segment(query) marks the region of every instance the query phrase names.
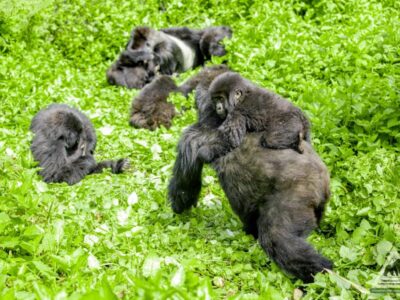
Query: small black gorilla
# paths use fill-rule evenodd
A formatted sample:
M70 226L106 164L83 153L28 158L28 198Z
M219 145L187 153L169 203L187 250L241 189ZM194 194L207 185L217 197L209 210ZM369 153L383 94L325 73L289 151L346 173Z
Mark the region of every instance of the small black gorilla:
M128 159L120 159L116 161L109 160L96 163L93 155L96 145L96 138L95 131L89 119L79 111L64 104L52 104L38 113L33 119L30 128L35 135L31 145L31 149L34 158L42 169L39 173L43 178L45 182L66 182L71 185L79 182L82 178L88 174L101 172L105 168L111 168L112 173L120 173L129 166Z
M311 282L316 273L332 268L332 263L318 253L304 239L319 223L322 217L325 205L329 197L329 175L325 166L308 142L302 141L303 155L291 149L276 150L260 147L260 139L263 133L248 133L238 148L212 162L212 167L216 170L221 185L234 211L244 224L244 230L258 239L264 250L281 268L306 282ZM185 130L179 142L177 150L177 158L174 165L172 178L170 182L168 196L174 212L179 213L196 206L201 188L201 175L204 161L197 155L200 148L219 144L224 134L217 129L223 122L216 112L208 96L198 100L206 103L199 103L199 121ZM205 90L200 95L207 94L207 83L202 86Z
M261 145L266 148L277 149L282 149L291 148L301 153L303 152L301 145L303 140L310 142L310 123L302 111L290 102L278 95L255 85L238 74L233 72L225 72L214 79L211 84L208 91L211 102L218 116L224 121L219 129L224 133L225 138L220 141L226 145L220 145L214 148L218 152L212 151L210 147L200 150L200 154L204 160L209 162L240 145L247 131L248 132L262 132L261 141ZM227 150L220 152L222 149Z
M182 72L200 65L203 65L205 61L210 59L212 55L217 56L222 56L226 54L225 48L220 42L225 38L229 38L233 35L230 28L225 26L213 27L207 28L203 30L195 30L184 27L162 29L158 31L145 26L134 28L125 50L117 61L111 67L107 72L107 79L110 84L121 85L130 87L140 88L152 80L157 72L161 74L169 75ZM134 71L127 71L130 69L134 69Z
M178 88L172 79L166 75L162 75L144 87L136 98L132 102L130 122L130 125L136 128L143 128L153 130L162 125L168 128L170 128L172 120L176 114L174 104L166 102L170 92L178 92Z

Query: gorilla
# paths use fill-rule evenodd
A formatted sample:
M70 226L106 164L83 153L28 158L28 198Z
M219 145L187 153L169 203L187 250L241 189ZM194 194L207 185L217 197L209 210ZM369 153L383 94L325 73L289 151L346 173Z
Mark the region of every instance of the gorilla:
M225 48L220 42L225 38L231 38L232 32L230 28L225 26L212 27L201 30L195 30L184 27L170 28L157 31L148 27L143 26L134 28L125 50L117 61L111 67L107 72L107 79L110 84L121 85L131 88L140 88L152 80L156 73L171 75L176 73L180 73L203 64L213 56L222 56L226 54ZM124 60L128 59L128 63Z
M261 139L261 145L266 148L277 149L281 149L292 148L300 153L304 152L301 146L303 140L310 142L310 123L302 111L290 102L278 95L255 85L238 74L233 72L225 72L214 79L210 85L208 92L210 99L212 105L220 119L224 120L219 129L224 135L226 139L221 139L220 143L225 143L212 148L208 147L200 150L200 154L205 161L210 161L239 146L247 132L262 132Z
M230 71L229 67L225 65L213 65L215 66L206 67L202 69L199 73L193 76L186 81L179 87L179 91L186 97L190 94L189 93L196 89L196 98L195 96L196 101L196 105L198 108L199 102L203 103L207 102L201 100L205 95L201 94L204 92L207 92L209 86L214 78L223 73ZM201 101L197 101L199 99Z
M318 226L330 194L329 185L329 175L326 167L308 141L301 141L303 153L290 149L273 149L261 147L260 142L263 132L246 133L243 140L238 147L211 162L233 210L243 223L245 232L254 236L264 250L282 269L307 283L312 281L315 274L326 269L332 269L333 265L329 260L319 254L305 239L310 232ZM202 169L205 162L199 155L199 148L218 145L225 133L217 130L223 121L216 112L210 97L206 97L208 88L207 83L204 83L201 99L196 99L199 103L198 122L187 128L182 135L177 148L177 155L168 189L168 197L174 213L182 213L197 204L201 188ZM196 96L199 95L199 83ZM211 82L212 78L206 81Z
M166 101L171 92L176 92L181 93L187 97L189 93L199 85L199 93L204 89L200 88L205 84L209 85L212 82L208 82L209 79L229 70L227 66L223 65L219 65L205 68L196 75L189 79L183 84L181 86L177 87L172 78L166 75L159 76L153 81L144 87L136 98L132 101L130 121L129 120L130 125L136 128L146 128L144 129L154 130L162 125L167 128L170 128L172 119L175 117L176 113L174 105ZM198 94L197 98L201 98Z
M166 75L162 75L143 88L140 93L132 102L130 122L130 125L136 128L142 128L154 130L161 125L165 126L166 128L170 128L172 120L176 114L175 107L172 103L167 103L167 98L171 92L177 92L178 88L172 79Z
M31 122L30 130L35 134L30 148L33 154L34 159L39 162L39 166L42 168L39 172L45 182L66 182L71 185L75 184L88 174L97 173L101 172L105 168L111 168L112 173L120 173L130 165L127 159L111 160L104 161L97 163L93 156L96 145L96 137L94 128L89 119L81 112L64 104L51 104L46 108L38 112Z
M154 57L150 52L140 50L136 51L128 50L124 50L121 54L117 61L107 70L107 78L108 82L112 85L118 85L125 86L128 88L140 88L152 81L157 72L156 66L154 64Z

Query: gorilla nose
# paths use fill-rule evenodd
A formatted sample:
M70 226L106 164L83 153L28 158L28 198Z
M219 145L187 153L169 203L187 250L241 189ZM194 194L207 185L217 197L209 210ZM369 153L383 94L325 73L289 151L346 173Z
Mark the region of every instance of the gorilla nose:
M225 113L224 108L222 103L217 103L216 106L216 110L217 114L221 116Z
M86 144L82 144L80 148L81 148L81 157L85 157L87 153L86 152Z

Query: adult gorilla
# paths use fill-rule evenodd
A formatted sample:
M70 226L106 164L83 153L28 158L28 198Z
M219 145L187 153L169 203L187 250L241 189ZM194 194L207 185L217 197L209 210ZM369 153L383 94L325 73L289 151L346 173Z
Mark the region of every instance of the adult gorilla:
M244 230L258 239L264 250L281 268L306 282L313 282L313 275L323 270L332 268L332 263L317 252L304 238L318 225L323 213L324 207L329 197L329 175L326 167L309 143L303 141L304 153L301 154L292 149L267 149L260 146L261 133L247 134L240 146L224 156L212 162L212 166L218 174L219 180L232 208L244 224ZM206 146L215 147L223 136L216 128L222 123L210 105L210 99L200 92L197 86L197 95L203 95L201 99L197 99L199 110L199 121L185 130L178 145L178 153L169 187L169 198L174 212L179 213L196 206L201 188L201 175L203 163L197 156L199 148Z

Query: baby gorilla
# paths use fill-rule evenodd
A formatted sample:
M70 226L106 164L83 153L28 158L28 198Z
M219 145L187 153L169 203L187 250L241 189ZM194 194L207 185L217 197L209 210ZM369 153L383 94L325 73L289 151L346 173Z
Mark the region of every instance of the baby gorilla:
M39 112L33 119L30 128L35 135L31 145L31 149L34 158L42 169L38 172L43 178L45 182L66 182L71 185L79 182L82 178L88 174L97 173L101 172L103 168L111 168L112 173L120 173L129 166L128 159L120 159L115 161L109 160L96 163L93 155L96 145L96 138L95 131L89 119L79 111L64 104L52 104Z
M208 93L216 113L224 121L218 129L223 133L224 139L221 139L220 145L199 149L199 154L207 163L221 156L239 146L247 132L262 132L261 139L261 145L266 148L275 149L284 149L291 148L301 153L303 152L302 145L303 140L310 142L310 123L302 111L290 102L278 95L255 85L238 74L233 72L225 72L214 79L209 88Z
M143 128L153 130L162 125L168 128L170 128L172 120L176 114L174 105L166 101L171 92L179 91L174 82L170 77L164 75L159 77L143 88L138 96L132 102L130 125L136 128Z

